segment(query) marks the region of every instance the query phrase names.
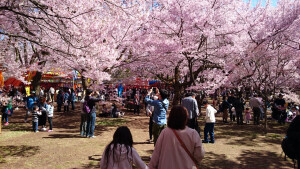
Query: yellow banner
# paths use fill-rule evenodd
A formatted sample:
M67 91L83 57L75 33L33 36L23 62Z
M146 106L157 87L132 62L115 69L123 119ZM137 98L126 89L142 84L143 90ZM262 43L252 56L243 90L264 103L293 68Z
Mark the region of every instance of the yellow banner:
M30 94L30 86L27 86L25 87L26 95L27 96L31 95Z

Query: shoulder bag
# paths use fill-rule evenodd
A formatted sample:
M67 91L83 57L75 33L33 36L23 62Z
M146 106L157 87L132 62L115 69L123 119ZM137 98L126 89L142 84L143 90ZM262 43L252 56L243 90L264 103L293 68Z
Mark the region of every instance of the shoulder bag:
M197 161L192 155L187 148L177 133L173 128L172 130L173 132L177 138L181 145L187 153L194 163L197 169L199 169L197 162Z

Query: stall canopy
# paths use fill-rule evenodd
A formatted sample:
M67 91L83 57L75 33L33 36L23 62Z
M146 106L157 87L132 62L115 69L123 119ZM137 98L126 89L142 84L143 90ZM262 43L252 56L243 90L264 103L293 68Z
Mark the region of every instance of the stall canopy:
M24 83L19 80L18 80L14 78L8 78L4 83L5 86L7 86L11 85L15 87L24 86Z

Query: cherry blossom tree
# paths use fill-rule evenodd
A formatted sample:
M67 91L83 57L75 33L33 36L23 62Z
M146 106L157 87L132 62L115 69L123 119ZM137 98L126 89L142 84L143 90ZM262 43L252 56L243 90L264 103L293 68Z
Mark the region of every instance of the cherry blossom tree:
M14 1L6 0L0 2L0 33L3 38L1 42L5 47L1 52L1 56L10 69L6 72L13 76L22 79L22 75L29 70L38 70L40 78L42 72L48 71L54 68L58 71L62 71L68 73L75 69L80 72L83 77L92 79L101 82L110 78L109 69L112 65L117 65L119 56L120 56L118 47L126 35L126 30L130 28L133 23L134 19L139 19L137 15L134 16L130 14L139 10L138 6L115 0L109 1L105 0L93 1L72 0L66 1L53 0L47 1L26 0Z
M127 51L129 66L133 72L134 71L145 76L152 76L174 86L175 92L175 98L173 104L178 104L181 92L186 88L193 86L193 88L212 89L216 88L223 83L226 66L226 58L232 53L239 51L234 45L239 38L235 38L244 28L239 19L240 12L247 8L247 4L243 2L232 0L228 0L220 1L216 0L194 1L185 0L183 1L170 0L166 1L157 1L151 10L148 10L149 16L141 26L134 33L137 35L132 37L133 40L127 40L130 50Z
M232 83L233 86L251 86L256 92L261 94L266 104L269 97L283 91L292 95L293 90L299 88L300 81L299 62L300 54L299 41L300 37L297 29L300 25L299 15L300 13L300 5L299 1L287 1L283 0L278 2L278 6L274 7L265 7L250 14L245 19L249 26L247 30L248 38L244 39L245 50L240 54L232 65L231 71L228 79L228 83ZM265 106L265 128L267 132L267 109Z

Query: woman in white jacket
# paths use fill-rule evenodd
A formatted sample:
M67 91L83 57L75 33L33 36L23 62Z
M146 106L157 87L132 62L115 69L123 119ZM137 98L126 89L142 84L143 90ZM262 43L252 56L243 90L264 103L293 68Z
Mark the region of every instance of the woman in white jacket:
M117 129L114 134L112 142L106 147L104 152L103 153L100 164L101 169L132 169L132 164L134 164L137 168L142 169L149 169L146 165L142 160L136 151L132 146L133 142L132 136L130 131L127 127L123 126Z
M47 108L46 106L46 111L48 119L49 124L49 128L48 132L52 132L53 131L52 126L53 128L52 121L54 109L53 103L49 100L48 99Z

